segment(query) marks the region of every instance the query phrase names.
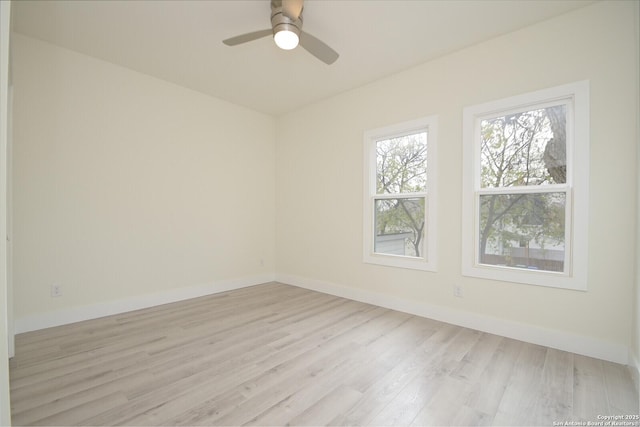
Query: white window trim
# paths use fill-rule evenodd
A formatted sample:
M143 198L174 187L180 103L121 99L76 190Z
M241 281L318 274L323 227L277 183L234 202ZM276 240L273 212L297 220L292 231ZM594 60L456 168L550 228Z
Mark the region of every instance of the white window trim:
M436 252L437 232L436 226L437 216L436 212L437 198L436 166L437 162L437 116L434 115L364 132L364 194L363 207L364 212L363 229L363 241L364 254L363 261L366 263L403 268L430 271L436 271L437 265L437 256ZM374 200L382 198L396 198L397 195L376 194L376 152L375 148L378 141L386 138L419 132L427 130L427 192L421 193L403 193L403 196L412 196L425 197L425 217L426 229L424 247L426 253L425 258L377 253L374 252L375 218L375 207Z
M567 289L587 291L588 257L588 236L590 136L589 127L589 81L581 81L464 108L463 113L463 133L462 272L464 276ZM565 242L569 266L565 272L536 271L482 264L478 263L478 196L481 192L479 176L480 158L480 148L476 141L479 125L479 119L506 111L519 109L548 102L570 99L573 115L567 117L567 157L568 161L567 176L567 184L541 186L530 188L511 188L507 191L531 192L566 191L567 199L566 237Z

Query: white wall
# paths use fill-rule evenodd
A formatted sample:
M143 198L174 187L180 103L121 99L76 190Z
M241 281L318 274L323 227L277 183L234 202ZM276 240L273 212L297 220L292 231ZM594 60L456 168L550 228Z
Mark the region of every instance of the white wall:
M277 277L283 281L381 303L434 315L443 319L626 363L632 334L634 287L636 200L636 157L637 79L634 62L637 43L634 31L634 2L603 2L457 52L279 118L277 154ZM585 79L591 80L591 172L588 293L462 277L461 272L462 107L470 105ZM362 264L362 207L363 131L433 114L439 115L438 168L439 199L437 203L439 271L432 273ZM453 297L453 285L462 285L465 298Z
M14 103L14 268L16 328L17 332L145 305L196 295L223 285L260 283L274 276L274 175L275 119L99 60L16 34L13 38ZM50 285L62 285L63 297L50 298Z

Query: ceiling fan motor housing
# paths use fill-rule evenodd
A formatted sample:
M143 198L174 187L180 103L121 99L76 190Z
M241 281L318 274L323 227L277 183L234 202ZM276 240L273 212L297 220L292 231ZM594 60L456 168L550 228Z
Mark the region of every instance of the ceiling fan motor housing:
M303 22L302 17L302 13L294 20L290 18L283 13L282 2L277 0L271 0L271 23L274 36L278 31L290 31L295 33L299 38Z

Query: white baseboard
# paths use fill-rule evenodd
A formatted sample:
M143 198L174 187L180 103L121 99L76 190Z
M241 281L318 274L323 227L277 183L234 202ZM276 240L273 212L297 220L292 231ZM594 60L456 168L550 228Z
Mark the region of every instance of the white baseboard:
M595 338L484 315L426 303L422 303L374 292L296 276L279 274L254 276L220 281L203 285L174 289L168 291L101 303L23 317L15 320L15 334L21 333L88 320L232 290L274 281L375 305L506 337L614 362L630 366L637 387L640 382L640 362L628 350L626 346L601 340Z
M274 275L260 275L234 279L224 280L202 285L174 289L162 292L84 306L70 308L63 310L22 317L15 320L15 334L21 333L88 320L160 305L199 297L274 281Z
M388 295L290 275L276 274L276 281L283 283L362 302L367 303L448 323L531 343L579 354L626 365L630 363L628 348L622 344L613 343L590 337L513 321L426 303L412 301Z

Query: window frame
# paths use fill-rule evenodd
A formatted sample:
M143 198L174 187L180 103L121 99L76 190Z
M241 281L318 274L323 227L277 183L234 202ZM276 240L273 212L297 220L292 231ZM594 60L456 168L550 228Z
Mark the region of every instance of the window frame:
M590 132L589 127L589 81L581 81L463 108L463 131L462 274L466 276L525 284L587 291L588 247L589 167ZM499 117L506 114L543 108L562 104L566 105L567 138L566 142L567 174L566 183L492 188L482 187L480 178L481 158L480 124L483 119ZM479 245L480 197L487 194L533 194L565 192L565 256L563 272L536 270L480 263Z
M436 169L437 159L437 115L425 117L366 131L364 135L364 194L363 209L364 213L363 224L363 259L364 263L435 272L437 265L436 243L437 239L436 221L437 217L435 206L437 199L437 173ZM427 177L427 187L424 192L377 194L376 190L377 170L377 141L423 132L427 132L427 157L426 161ZM375 252L375 206L376 200L397 198L424 198L425 214L425 226L423 244L424 256L418 257L380 253Z

